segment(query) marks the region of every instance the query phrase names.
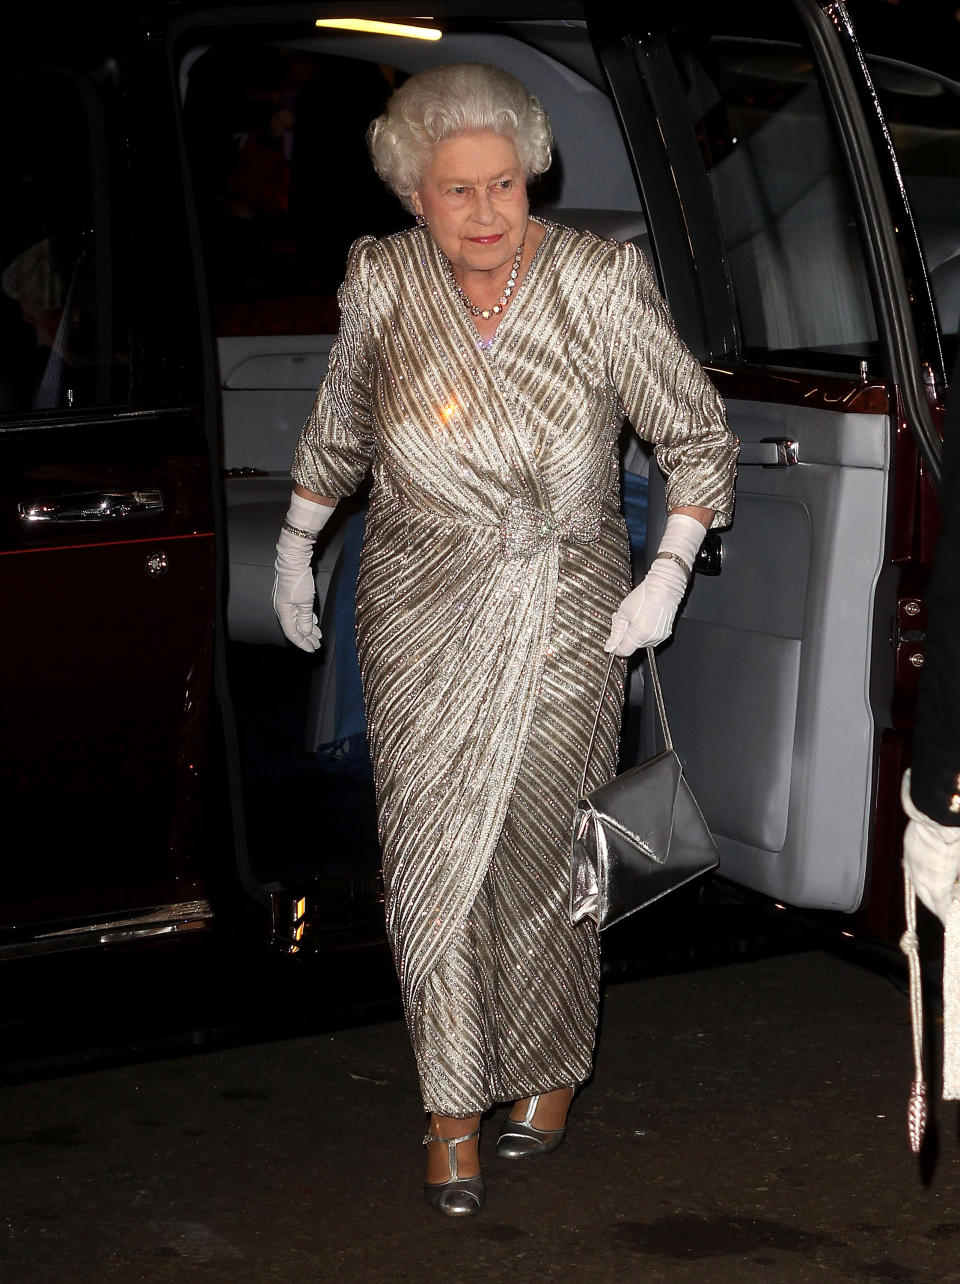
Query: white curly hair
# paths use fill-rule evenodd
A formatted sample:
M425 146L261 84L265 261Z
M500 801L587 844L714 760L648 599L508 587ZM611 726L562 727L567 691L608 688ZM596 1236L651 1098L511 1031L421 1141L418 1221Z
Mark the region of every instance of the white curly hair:
M413 210L411 199L429 165L432 148L438 141L464 132L488 129L513 140L527 180L546 171L551 163L552 133L547 114L518 78L498 67L480 63L459 63L432 68L410 77L389 99L385 112L371 123L366 137L375 170L408 210Z

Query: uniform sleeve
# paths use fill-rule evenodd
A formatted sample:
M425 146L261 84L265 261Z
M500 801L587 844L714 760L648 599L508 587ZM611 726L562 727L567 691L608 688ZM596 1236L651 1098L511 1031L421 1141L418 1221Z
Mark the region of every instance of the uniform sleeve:
M608 373L636 433L654 446L655 459L667 479L667 510L690 505L716 510L713 526L727 525L732 518L738 442L727 425L722 400L702 368L682 342L647 261L634 245L627 243L616 247L609 269L607 323Z
M930 616L924 644L925 663L920 675L912 757L911 794L915 805L932 819L945 826L960 826L960 359L958 355L949 388L947 413L944 426L943 485L941 504L942 527L934 557L934 569L924 597Z
M338 293L341 318L338 334L330 353L328 370L296 446L291 472L295 482L320 495L338 499L353 493L363 480L374 454L372 403L372 339L368 302L370 251L375 239L366 237L354 242L349 254L345 279Z

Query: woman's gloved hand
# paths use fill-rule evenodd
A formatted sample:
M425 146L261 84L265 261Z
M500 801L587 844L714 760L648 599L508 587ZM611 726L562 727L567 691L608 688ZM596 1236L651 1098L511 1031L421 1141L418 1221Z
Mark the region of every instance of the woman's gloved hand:
M953 897L954 886L960 873L960 827L944 826L933 820L915 806L910 793L910 769L904 773L901 790L901 802L908 819L903 841L903 864L917 895L924 905L945 924Z
M317 536L334 512L334 506L318 503L293 493L277 544L273 605L285 637L296 646L308 652L315 652L322 642L315 608L316 589L311 563Z
M622 602L613 616L610 635L603 650L627 657L641 647L655 646L667 639L672 632L676 613L692 573L693 564L706 533L704 525L697 519L685 514L672 514L668 518L656 556L643 580Z

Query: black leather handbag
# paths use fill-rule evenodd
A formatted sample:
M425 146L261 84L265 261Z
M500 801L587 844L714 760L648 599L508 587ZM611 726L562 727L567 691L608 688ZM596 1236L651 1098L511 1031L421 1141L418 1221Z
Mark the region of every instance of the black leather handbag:
M717 847L686 780L671 737L653 649L646 648L646 658L666 747L662 753L619 775L587 796L586 781L604 699L615 659L611 656L587 751L573 824L570 898L570 916L573 923L590 916L602 931L718 865Z

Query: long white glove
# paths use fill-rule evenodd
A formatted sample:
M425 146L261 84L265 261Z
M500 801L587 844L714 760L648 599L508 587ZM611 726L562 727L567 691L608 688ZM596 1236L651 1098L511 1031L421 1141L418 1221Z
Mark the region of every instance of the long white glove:
M658 551L645 577L622 602L613 615L611 632L603 650L622 656L629 656L640 647L655 646L667 639L672 632L676 613L689 581L695 559L706 534L705 528L700 521L686 514L673 514L668 517Z
M911 799L910 784L911 773L908 768L903 777L901 792L901 802L908 819L903 842L903 864L918 896L925 906L945 924L950 908L955 884L960 873L960 827L944 826L933 820L917 808Z
M315 542L320 531L335 511L333 506L323 505L293 493L277 544L273 605L285 637L296 646L308 652L316 651L322 641L314 606L316 593L315 581L311 565Z

